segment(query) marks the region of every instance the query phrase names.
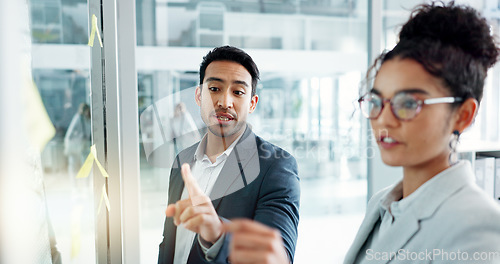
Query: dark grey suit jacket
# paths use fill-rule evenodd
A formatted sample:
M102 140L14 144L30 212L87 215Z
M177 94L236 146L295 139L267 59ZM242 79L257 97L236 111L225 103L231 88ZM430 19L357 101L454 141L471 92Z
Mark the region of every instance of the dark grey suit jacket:
M253 219L266 225L278 229L281 233L287 253L292 263L297 239L297 229L299 218L299 208L300 188L296 161L289 153L257 136L248 127L245 131L228 158L210 194L213 205L219 216L227 219L240 218ZM184 185L180 171L182 163L195 164L194 156L199 143L198 143L182 151L176 158L171 170L168 203L171 204L177 202L181 197ZM164 227L163 240L159 247L159 264L172 264L175 250L176 228L172 218L166 218ZM231 236L226 234L224 244L214 261L208 262L205 258L196 236L187 262L191 263L228 263L227 259L229 252L228 247Z

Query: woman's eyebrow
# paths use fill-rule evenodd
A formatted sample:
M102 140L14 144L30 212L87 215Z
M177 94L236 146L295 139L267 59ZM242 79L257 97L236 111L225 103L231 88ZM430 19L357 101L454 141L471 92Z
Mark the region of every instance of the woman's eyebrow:
M401 89L396 91L394 94L403 93L412 93L423 94L427 95L430 94L426 91L420 88L403 88ZM375 87L373 87L370 91L370 93L375 93L373 94L381 95L381 92Z
M396 94L401 93L403 92L408 93L414 93L427 95L430 94L426 91L420 88L403 88L400 90L396 91L395 95Z
M379 95L381 95L381 92L379 90L378 91L376 87L373 87L369 92L369 93L373 93Z

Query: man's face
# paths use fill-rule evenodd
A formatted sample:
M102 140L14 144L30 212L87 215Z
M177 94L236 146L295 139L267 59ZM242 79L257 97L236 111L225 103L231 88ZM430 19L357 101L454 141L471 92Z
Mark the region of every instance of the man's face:
M245 67L237 63L229 61L215 61L210 63L206 69L203 84L196 89L196 102L200 106L202 119L207 126L210 132L215 136L228 138L234 140L245 130L247 116L254 111L258 100L258 95L251 96L252 89L251 85L252 81L252 77Z

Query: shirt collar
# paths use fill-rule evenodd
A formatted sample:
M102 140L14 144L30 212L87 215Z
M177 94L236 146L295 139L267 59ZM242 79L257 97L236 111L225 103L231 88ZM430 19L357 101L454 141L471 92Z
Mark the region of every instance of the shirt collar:
M200 142L198 146L194 155L194 157L195 161L199 161L203 160L206 156L205 151L207 143L207 133L206 133ZM217 158L225 156L225 157L229 156L236 145L243 135L245 133L241 133L241 135L220 155Z
M441 201L447 197L457 189L472 180L470 176L470 163L467 161L459 161L459 162L447 169L439 173L423 184L416 190L406 198L402 199L403 195L403 185L402 180L400 181L380 200L379 207L381 218L387 212L391 213L392 216L396 218L407 210L414 210L417 216L425 217L427 211L429 211L441 203ZM442 189L443 186L447 188Z

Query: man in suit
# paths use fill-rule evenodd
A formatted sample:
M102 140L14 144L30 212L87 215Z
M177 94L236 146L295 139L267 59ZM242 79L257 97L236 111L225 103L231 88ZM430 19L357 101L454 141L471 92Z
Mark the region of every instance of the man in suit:
M207 126L208 131L201 141L179 153L174 162L170 176L169 193L163 239L160 245L158 263L178 264L193 263L228 263L229 246L232 234L224 232L224 223L236 218L252 219L264 225L280 235L280 243L269 250L271 256L284 259L291 263L293 259L297 237L298 214L300 190L296 161L289 153L255 135L246 121L248 115L254 111L259 98L255 90L260 73L251 57L242 50L228 46L214 48L204 57L200 67L200 84L195 91L195 99L200 109L202 119Z

